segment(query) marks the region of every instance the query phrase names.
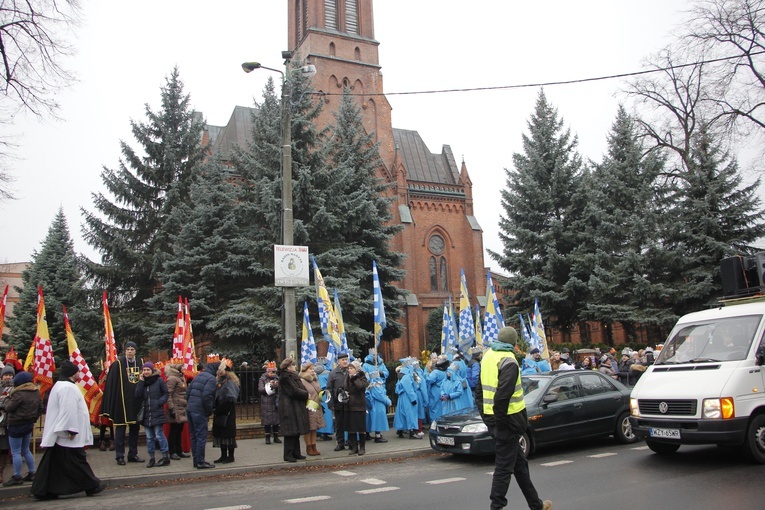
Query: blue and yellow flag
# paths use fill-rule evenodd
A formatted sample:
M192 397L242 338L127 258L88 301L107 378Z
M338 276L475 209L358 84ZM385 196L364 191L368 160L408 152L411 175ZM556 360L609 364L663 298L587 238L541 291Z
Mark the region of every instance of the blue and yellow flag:
M334 307L335 313L337 320L338 330L341 340L341 352L349 352L349 346L348 348L347 338L344 327L344 323L342 313L342 309L340 303L338 294L337 289L334 289Z
M301 351L301 366L309 361L315 364L317 360L317 351L313 334L311 327L307 302L304 302L302 334Z
M547 347L546 336L541 314L538 303L538 299L535 299L534 312L534 324L532 329L534 330L539 343L538 345L542 358L549 359L549 352Z
M342 340L339 331L338 321L335 312L322 276L313 256L311 258L314 269L315 282L321 329L326 340L333 343L337 352L342 352Z
M486 310L484 320L484 343L488 345L489 342L494 342L498 341L498 332L504 325L504 320L501 314L498 301L490 274L491 273L487 272L487 283L486 287L487 295L487 299Z
M469 301L469 297L464 270L461 270L460 297L459 328L459 350L466 354L476 339L476 334L472 314L472 309Z
M373 291L374 313L374 322L375 352L378 352L380 342L383 330L387 327L387 323L386 318L383 299L376 262L373 260Z

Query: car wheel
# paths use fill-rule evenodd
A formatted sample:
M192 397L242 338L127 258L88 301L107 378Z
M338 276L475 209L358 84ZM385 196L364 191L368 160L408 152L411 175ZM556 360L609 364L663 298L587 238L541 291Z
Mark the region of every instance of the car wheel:
M756 415L751 421L748 428L745 444L746 452L749 458L754 462L758 464L765 464L765 415Z
M616 429L614 434L617 441L622 444L628 444L636 442L638 438L634 433L629 419L629 415L627 412L623 412L619 417L616 424Z
M519 442L520 448L524 455L527 459L533 452L531 441L527 433L525 433L520 436Z
M646 441L647 446L654 452L661 455L666 454L670 454L675 453L679 449L680 445L671 443L663 443L651 441Z

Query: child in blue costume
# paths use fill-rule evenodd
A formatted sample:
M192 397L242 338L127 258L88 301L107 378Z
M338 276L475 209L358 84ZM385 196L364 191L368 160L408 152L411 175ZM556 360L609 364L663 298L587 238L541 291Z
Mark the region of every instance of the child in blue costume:
M324 414L325 427L317 429L317 437L324 441L329 441L333 440L334 428L333 415L327 403L328 394L324 393L322 397L321 404ZM330 371L326 369L327 358L319 358L315 367L315 371L317 375L319 384L322 391L326 390L326 387Z

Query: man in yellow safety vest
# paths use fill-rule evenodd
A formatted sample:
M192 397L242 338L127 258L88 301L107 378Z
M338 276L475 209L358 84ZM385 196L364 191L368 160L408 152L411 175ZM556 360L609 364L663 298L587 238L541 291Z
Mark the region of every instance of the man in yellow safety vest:
M504 327L499 332L497 342L490 342L489 348L483 355L480 374L480 394L483 398L477 402L483 419L496 441L495 456L495 465L490 496L492 510L505 508L508 502L506 496L512 474L515 473L518 484L531 510L552 510L552 501L541 501L531 480L527 461L519 445L519 439L527 428L527 414L524 400L520 369L514 354L514 348L517 341L517 331L511 327Z

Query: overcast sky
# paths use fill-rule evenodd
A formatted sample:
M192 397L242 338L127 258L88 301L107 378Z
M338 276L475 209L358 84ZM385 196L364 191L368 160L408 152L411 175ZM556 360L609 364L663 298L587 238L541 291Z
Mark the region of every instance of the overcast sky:
M22 117L3 129L19 143L18 160L10 162L17 200L0 203L1 263L30 261L33 250L38 250L59 207L63 207L77 251L94 258L97 254L82 241L80 206L93 211L91 193L102 190L101 166L116 168L120 155L119 140L140 149L130 133L129 120L145 121L144 104L160 110L160 88L176 64L192 104L212 125L225 125L236 105L253 106L253 97L259 100L269 72L242 73L240 63L254 59L269 67L282 68L281 51L287 49L287 2L280 0L140 0L124 1L82 0L85 19L75 42L79 54L64 64L77 75L78 81L58 95L61 122ZM644 58L665 46L691 3L686 0L598 0L527 2L500 0L376 0L375 5L375 30L386 93L500 86L568 80L640 71ZM393 127L418 131L432 152L440 153L443 145L450 145L459 164L464 157L473 185L476 217L484 230L484 248L501 251L497 225L500 213L500 190L505 184L505 168L512 168L512 153L521 152L521 137L534 106L538 88L508 90L391 96ZM545 87L545 94L578 139L583 157L600 161L606 148L606 136L616 113L622 81L609 80L591 83ZM487 254L483 265L498 268Z

